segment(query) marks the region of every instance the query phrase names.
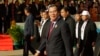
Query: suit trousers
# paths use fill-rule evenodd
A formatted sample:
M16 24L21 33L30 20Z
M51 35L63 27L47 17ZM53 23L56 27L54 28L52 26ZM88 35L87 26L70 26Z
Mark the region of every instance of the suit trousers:
M29 51L28 53L29 49L32 53L33 55L35 53L35 49L32 47L30 37L32 36L28 35L26 37L25 35L24 42L24 47L22 48L24 48L23 52L23 56L28 56L29 55Z
M92 45L86 45L85 46L84 41L81 40L79 46L79 48L76 48L74 56L93 56L93 52Z
M76 46L76 47L75 51L74 56L80 56L81 52L82 54L83 46L83 41L79 41L81 42L77 44L79 44L79 47Z

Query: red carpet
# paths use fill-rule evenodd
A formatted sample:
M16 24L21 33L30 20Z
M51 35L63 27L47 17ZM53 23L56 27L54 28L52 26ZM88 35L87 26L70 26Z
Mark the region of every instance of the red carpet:
M4 35L0 34L0 51L3 50L13 50L13 42L10 36L8 35Z

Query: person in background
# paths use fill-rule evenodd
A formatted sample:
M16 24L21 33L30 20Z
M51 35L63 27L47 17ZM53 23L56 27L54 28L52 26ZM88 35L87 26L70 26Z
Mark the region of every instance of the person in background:
M15 4L14 8L15 14L14 13L15 18L14 18L16 22L22 22L22 13L20 4L18 0L16 2L15 0Z
M26 16L27 16L25 21L24 32L24 45L23 56L28 56L29 52L28 54L29 49L32 53L33 55L35 53L35 49L33 48L31 44L31 40L35 39L34 38L34 26L33 28L34 23L34 19L32 13L31 15L31 11L30 7L26 7L24 10Z
M81 31L80 29L81 32L80 37L81 35L80 40L79 49L81 49L80 54L78 55L85 56L93 56L93 48L91 47L93 47L97 37L97 33L96 28L97 30L96 25L93 21L90 20L90 14L87 10L83 10L81 14L83 23L81 27Z
M44 5L47 10L49 3L49 1L47 0L45 0Z
M69 2L69 10L70 14L74 17L74 14L76 14L76 6L74 1L73 0Z
M85 4L82 2L81 1L78 5L78 12L81 13L82 13L82 12L85 8Z
M67 1L65 0L63 2L63 7L68 7L69 6Z
M41 17L40 28L39 26L40 30L39 28L40 32L40 37L42 33L42 31L44 26L48 20L48 11L45 9L41 9L40 12Z
M45 36L44 34L45 39L41 44L40 46L41 48L37 50L35 56L38 56L42 51L46 46L46 48L47 56L72 56L73 52L72 51L70 39L71 41L70 37L71 39L71 37L68 24L64 21L63 22L63 18L62 20L59 15L59 11L56 5L52 4L50 6L49 4L48 13L50 18L50 22L49 20L45 26L44 25L45 32Z
M24 8L26 7L30 7L32 11L32 5L30 4L30 0L24 0L24 2L19 6L21 6L22 18L23 23L26 19L26 17L24 13Z
M89 10L91 17L92 22L93 21L97 21L98 19L98 8L96 4L97 3L92 3L92 5L90 9Z
M44 38L46 30L47 29L44 29L45 26L49 20L48 11L46 9L42 9L40 10L41 20L39 28L40 38L40 45L44 40L45 42L45 36ZM40 54L40 56L43 56L47 54L44 54L46 47ZM42 46L38 48L39 50Z
M71 40L72 44L71 42L73 48L75 36L75 21L71 16L69 10L69 8L63 7L61 10L61 15L63 20L68 24L71 34Z
M40 20L38 21L42 20L40 18L40 12L41 8L40 1L39 0L35 0L33 4L32 2L32 14L34 15L35 19L36 20Z
M62 7L61 1L60 3L60 0L57 0L55 3L55 4L58 8L60 11Z
M2 17L3 27L4 29L3 28L3 33L6 33L7 31L10 27L11 17L11 9L8 3L8 0L4 0L4 4L2 4L2 9L1 7L2 13Z
M82 23L81 15L78 13L75 14L75 18L76 26L75 24L76 28L75 26L75 32L76 42L76 46L74 54L74 56L81 56L79 55L80 53L80 49L81 51L80 45L81 47L80 42L80 32L81 28L83 21Z

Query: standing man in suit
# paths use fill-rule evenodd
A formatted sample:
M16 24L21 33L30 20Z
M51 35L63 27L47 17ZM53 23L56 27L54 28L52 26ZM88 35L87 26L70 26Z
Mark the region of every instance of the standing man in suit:
M80 40L79 49L81 49L79 55L84 56L93 56L93 49L92 48L93 44L96 40L97 34L96 30L96 26L94 22L90 20L90 15L88 11L87 10L83 10L82 15L81 13L82 17L83 23L81 27L81 28L80 32L81 30L80 34L81 32L80 37L81 37Z
M41 17L40 28L39 26L40 30L39 28L40 32L40 36L41 36L44 25L47 23L48 19L48 11L45 9L41 9L40 12Z
M71 42L73 48L75 36L75 20L71 17L69 9L70 8L64 7L61 9L61 15L63 20L68 24L71 34L71 40L72 44Z
M4 27L4 33L8 32L7 31L10 27L11 15L11 9L8 3L8 0L4 0L4 4L2 4L2 9L1 7L2 11L2 19Z
M42 42L40 46L42 47L38 49L35 55L36 56L38 56L39 52L40 54L41 52L46 46L47 56L72 56L72 50L70 40L71 40L70 37L71 37L69 28L67 23L61 19L59 15L59 11L56 5L52 4L51 4L48 9L48 13L50 18L50 22L49 20L46 25L44 27L46 31L45 33L47 33L43 36L45 37L45 41Z
M80 40L80 32L81 28L83 21L82 23L81 15L78 13L76 13L75 16L76 26L75 24L76 28L75 26L75 32L76 42L76 46L74 54L74 56L81 56L79 55L80 53L81 48L79 48Z
M16 22L22 22L22 14L21 7L19 1L20 0L16 0L15 3L14 9L15 13L14 11L14 17Z
M40 10L41 20L39 29L40 31L40 36L41 38L40 43L44 41L45 41L45 37L43 36L46 34L44 34L46 31L44 28L47 23L49 20L48 15L48 11L46 9L42 9ZM44 56L45 55L44 52L46 48L43 48L45 49L41 52L40 56Z
M34 26L33 28L34 23L33 25L34 22L33 21L34 19L31 13L31 11L30 7L26 7L24 10L26 17L27 15L25 22L24 37L24 45L23 56L28 56L28 51L29 49L32 53L33 55L35 53L35 49L32 47L31 42L31 40L35 37L33 36L34 34L34 30L33 32Z
M33 11L32 12L35 17L35 20L39 20L40 22L40 12L41 8L39 7L42 5L39 5L40 0L39 2L39 0L35 0L33 4L32 2L32 9Z
M23 1L25 2L20 5L21 7L22 16L21 14L23 22L26 20L26 17L24 13L24 8L26 7L30 7L32 11L32 5L30 4L30 0L25 0Z

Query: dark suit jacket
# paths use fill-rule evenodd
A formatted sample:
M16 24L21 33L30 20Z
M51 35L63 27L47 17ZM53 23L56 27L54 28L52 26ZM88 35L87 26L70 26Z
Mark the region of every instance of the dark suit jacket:
M24 36L30 35L31 36L35 35L34 34L34 26L33 28L34 22L33 21L34 19L31 13L30 15L26 17L26 19L24 29Z
M83 23L82 19L80 22L79 20L78 31L78 39L75 40L77 41L75 42L80 43L81 36L80 32L81 34L81 27ZM76 38L76 35L75 36Z
M26 19L26 15L25 17L24 11L25 7L29 7L32 8L32 5L31 4L25 5L27 4L23 3L20 5L21 9L20 7L22 14L22 20L25 21ZM30 12L32 10L31 8ZM33 14L32 13L32 15L33 15Z
M83 46L82 55L85 56L93 56L92 41L93 42L95 42L97 37L97 34L96 27L95 23L90 20L89 19L85 28L84 35L84 40L81 42L83 42Z
M22 22L22 13L20 4L17 8L17 6L14 6L14 12L15 10L14 15L16 22ZM17 13L20 12L20 14Z
M97 37L97 33L96 28L97 30L96 25L96 24L90 20L87 22L87 24L85 28L84 39L84 44L90 46L91 46L92 42L95 42Z
M34 2L32 5L32 14L34 15L36 20L40 20L39 16L37 19L36 15L37 16L41 15L40 14L40 8L41 10L39 3L38 6L37 4L38 8L37 10L36 6Z
M49 21L49 18L44 25L42 30L41 39L41 43L38 49L39 50L42 52L44 52L44 51L46 47L46 35L47 27L46 27Z
M71 39L70 40L71 37L68 25L68 24L64 22L66 21L63 21L60 17L56 22L56 24L52 31L49 39L48 40L48 36L50 25L51 22L49 21L46 25L47 29L46 27L46 36L45 34L46 40L42 43L41 44L45 43L44 44L43 46L46 46L47 54L47 56L72 56L72 50L70 41Z
M65 21L68 25L71 33L71 38L72 42L74 41L75 37L75 20L69 15L65 20ZM72 44L72 45L73 45L74 44Z
M11 21L11 6L9 5L7 7L8 7L8 10L7 9L6 7L5 4L2 4L2 7L1 10L2 10L2 16L4 18L3 23L4 23L4 29L6 29L4 30L5 34L10 27L10 21ZM8 12L7 12L8 11Z

